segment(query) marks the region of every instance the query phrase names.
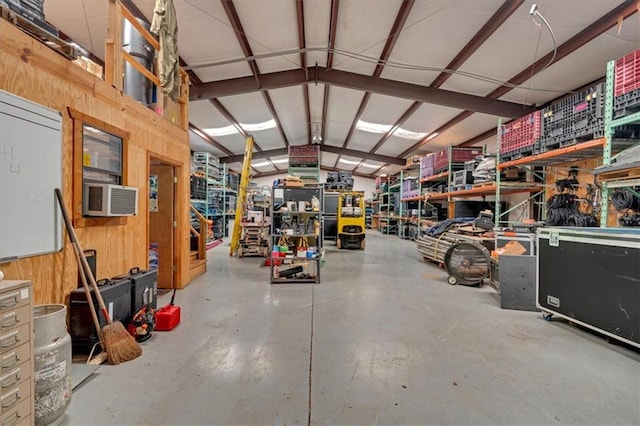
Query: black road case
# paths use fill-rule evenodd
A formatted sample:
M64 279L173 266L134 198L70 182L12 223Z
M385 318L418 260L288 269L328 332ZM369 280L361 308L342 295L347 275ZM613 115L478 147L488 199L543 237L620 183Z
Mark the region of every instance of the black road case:
M149 304L150 308L157 309L157 270L142 270L138 267L134 267L126 274L121 275L111 278L114 280L127 279L131 279L131 312L134 313L141 308L144 304Z
M556 315L597 331L605 335L622 341L636 347L640 347L640 230L621 229L567 228L546 228L538 230L538 260L537 305L543 312L545 319L551 319L551 315Z
M90 352L92 345L99 341L91 315L84 288L73 290L70 295L70 310L69 330L72 340L72 353L77 354L85 354ZM127 279L117 281L107 280L99 280L99 290L112 321L120 321L126 325L131 317L131 281ZM99 307L95 293L91 288L92 300L102 329L107 323Z

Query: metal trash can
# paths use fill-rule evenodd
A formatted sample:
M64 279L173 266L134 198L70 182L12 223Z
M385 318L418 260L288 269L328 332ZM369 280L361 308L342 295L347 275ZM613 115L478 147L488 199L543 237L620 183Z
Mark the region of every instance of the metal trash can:
M53 304L34 306L33 311L35 336L34 343L34 371L35 425L46 425L52 423L63 415L71 401L71 381L70 377L72 356L71 345L71 338L67 331L66 324L66 313L67 309L65 305Z

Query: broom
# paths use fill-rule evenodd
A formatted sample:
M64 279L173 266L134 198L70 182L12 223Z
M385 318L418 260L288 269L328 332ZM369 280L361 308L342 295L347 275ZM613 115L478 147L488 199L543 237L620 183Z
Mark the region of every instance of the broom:
M101 345L104 351L91 360L91 356L93 352L89 355L89 359L87 360L87 364L92 365L100 365L106 360L107 356L104 342L102 337L101 328L93 302L90 289L88 285L86 275L83 268L79 253L74 247L74 252L80 275L87 299L91 316L93 320L96 331L98 334Z
M113 322L110 317L106 308L105 304L84 253L78 241L63 200L62 194L60 189L56 188L55 193L58 200L69 237L76 252L77 257L79 257L85 274L85 278L88 277L93 288L102 313L107 323L100 332L109 363L115 365L134 359L140 356L142 352L141 347L127 331L121 322L117 321Z

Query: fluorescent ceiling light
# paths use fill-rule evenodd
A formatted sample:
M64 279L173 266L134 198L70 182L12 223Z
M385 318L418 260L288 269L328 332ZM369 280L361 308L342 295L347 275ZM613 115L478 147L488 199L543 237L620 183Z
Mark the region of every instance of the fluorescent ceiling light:
M284 159L271 160L271 162L267 161L258 162L256 163L252 163L252 166L257 167L262 167L271 165L271 163L275 164L279 164L288 163L288 158L284 158Z
M372 123L361 120L358 120L356 127L357 129L372 133L378 133L380 134L388 132L392 126L390 125L385 125L376 123Z
M366 163L363 163L359 166L369 168L377 168L381 167L379 165L375 165Z
M341 158L340 157L340 162L351 165L357 165L361 163L358 161L354 161Z
M216 137L229 135L238 133L237 129L232 125L231 125L219 128L207 128L203 129L204 132L213 137Z
M387 125L367 122L360 119L357 123L356 128L360 130L372 133L381 134L389 132L392 128L392 125ZM393 133L393 135L401 138L408 139L421 139L425 137L428 133L424 132L415 132L398 127Z
M251 124L244 124L240 123L240 126L246 131L259 131L266 130L277 127L275 120L276 119L272 119L261 123Z
M429 133L425 132L415 132L408 130L400 128L398 128L393 134L393 135L404 139L408 139L415 140L424 138Z
M266 130L277 127L275 120L273 119L260 123L250 124L246 124L240 123L240 127L246 131L250 132L255 131L259 131ZM203 131L213 137L224 136L239 133L237 128L233 125L229 125L224 127L203 129Z

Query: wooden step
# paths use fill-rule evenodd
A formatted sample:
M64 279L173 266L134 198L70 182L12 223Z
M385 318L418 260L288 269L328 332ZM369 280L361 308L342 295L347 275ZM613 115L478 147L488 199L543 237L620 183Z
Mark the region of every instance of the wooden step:
M193 279L206 273L206 263L207 263L206 259L199 259L201 260L195 259L197 260L192 260L190 263L190 270L189 272L190 276L190 280L194 280Z
M190 254L190 259L191 261L198 260L198 251L191 251Z

